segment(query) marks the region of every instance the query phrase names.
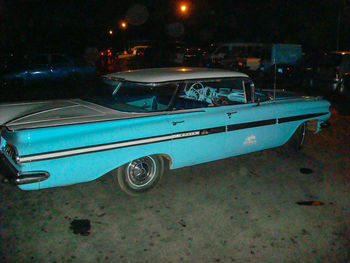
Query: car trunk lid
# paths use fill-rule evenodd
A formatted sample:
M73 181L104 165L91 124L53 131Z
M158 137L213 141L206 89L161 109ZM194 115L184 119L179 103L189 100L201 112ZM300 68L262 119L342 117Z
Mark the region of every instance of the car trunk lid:
M123 112L107 108L96 104L81 100L64 100L60 101L49 101L29 103L7 104L0 105L0 125L6 126L11 131L38 128L78 124L131 118L156 115L160 113L145 113Z

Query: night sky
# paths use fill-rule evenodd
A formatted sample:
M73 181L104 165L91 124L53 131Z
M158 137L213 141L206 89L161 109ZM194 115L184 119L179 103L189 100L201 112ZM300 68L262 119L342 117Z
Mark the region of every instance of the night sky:
M137 1L109 0L105 1L83 0L70 1L16 0L8 1L0 0L1 37L0 42L1 50L34 50L38 51L51 49L64 50L68 53L78 52L88 46L106 47L111 46L120 46L123 41L138 40L184 41L197 45L206 45L210 43L227 41L277 43L297 43L303 45L303 49L307 51L322 50L337 50L337 35L339 35L339 50L350 50L350 0L344 0L333 1L327 0L311 1L279 1L275 0L261 1L227 1L219 0L213 1L205 0L181 1L169 0ZM182 3L188 4L188 11L182 15L179 9ZM127 28L123 30L120 26L121 21L127 21ZM108 30L113 30L113 35L108 34Z

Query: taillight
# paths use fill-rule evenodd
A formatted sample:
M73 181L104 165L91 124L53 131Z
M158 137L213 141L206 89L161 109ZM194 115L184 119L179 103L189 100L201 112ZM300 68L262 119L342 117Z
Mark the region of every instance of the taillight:
M6 144L4 148L4 150L7 154L15 163L19 163L19 158L17 150L15 147L9 144Z

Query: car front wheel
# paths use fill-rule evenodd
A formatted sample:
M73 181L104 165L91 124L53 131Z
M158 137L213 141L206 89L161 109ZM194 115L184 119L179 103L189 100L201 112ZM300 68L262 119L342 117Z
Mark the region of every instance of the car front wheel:
M114 177L123 191L130 195L139 195L154 188L164 173L164 162L163 158L155 155L151 155L149 156L145 156L134 160L118 168L114 176Z

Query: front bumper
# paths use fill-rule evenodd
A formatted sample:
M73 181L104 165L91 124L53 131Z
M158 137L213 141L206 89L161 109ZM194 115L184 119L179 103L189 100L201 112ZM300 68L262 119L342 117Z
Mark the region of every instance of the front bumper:
M17 170L13 165L5 156L3 153L0 153L0 174L2 174L9 182L14 184L17 185L27 184L40 182L48 179L50 175L49 174L48 172L44 171L38 171L22 172Z

